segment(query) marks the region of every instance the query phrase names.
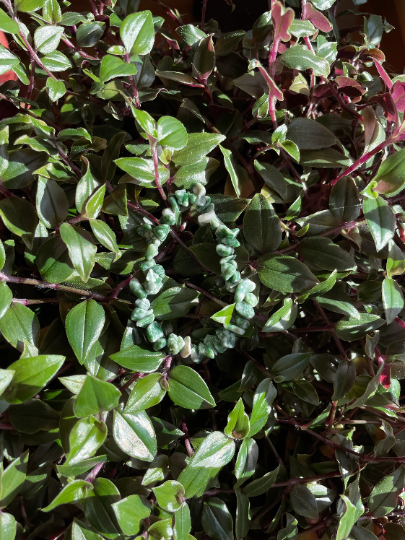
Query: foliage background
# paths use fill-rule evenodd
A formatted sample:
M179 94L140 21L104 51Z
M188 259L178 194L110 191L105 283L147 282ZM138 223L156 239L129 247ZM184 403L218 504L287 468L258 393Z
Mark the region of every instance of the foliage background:
M404 437L401 386L405 356L403 220L405 78L388 70L379 42L393 28L381 17L368 13L365 0L354 1L364 12L363 26L354 33L338 27L342 14L335 0L274 0L249 31L224 32L204 15L200 25L185 25L177 11L165 8L172 28L148 11L138 11L138 1L91 2L79 14L58 0L5 0L0 11L0 27L10 38L10 50L0 46L0 75L12 70L18 79L0 86L0 341L1 539L199 538L203 539L323 537L358 540L403 540Z

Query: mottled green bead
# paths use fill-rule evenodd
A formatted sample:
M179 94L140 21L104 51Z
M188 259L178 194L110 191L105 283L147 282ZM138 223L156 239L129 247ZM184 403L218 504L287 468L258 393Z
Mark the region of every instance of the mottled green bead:
M230 331L226 329L221 329L217 330L217 336L221 341L224 346L228 348L234 348L236 344L236 338L233 332Z
M156 262L152 259L153 260L146 261L142 261L139 265L140 269L146 274L148 270L149 270L155 266L156 266Z
M157 351L162 349L165 347L166 347L167 342L165 338L159 338L153 345L153 350Z
M159 276L159 277L163 279L166 276L164 267L160 265L157 265L153 267L153 272Z
M251 281L249 279L245 279L240 283L238 285L235 292L235 300L236 302L240 302L244 300L246 295L247 294L252 292L255 288L255 284Z
M237 326L238 326L244 329L245 331L250 325L250 321L241 316L237 314L234 314L231 322Z
M142 299L139 299L135 301L135 305L139 308L147 310L150 308L150 301L146 298Z
M239 283L241 278L240 272L238 271L236 271L229 279L229 281L231 285L235 285Z
M166 208L162 210L162 216L160 220L161 225L162 224L166 224L170 226L175 225L176 221L176 216L174 212L170 209Z
M244 335L245 331L244 329L232 324L228 324L225 328L234 334L236 334L240 336Z
M165 224L161 224L161 225L156 226L153 230L154 235L162 242L166 239L170 231L170 229L169 225Z
M174 355L179 354L182 349L183 348L185 343L183 338L173 333L169 335L168 340L168 344L169 352Z
M134 309L131 314L131 319L137 321L135 320L140 320L148 316L153 315L153 311L151 310L146 310L139 307L138 307Z
M198 354L209 358L214 359L215 358L215 354L213 350L209 347L203 343L199 343L198 346Z
M133 278L129 284L129 288L132 294L137 297L142 299L147 297L147 293L142 286L137 278Z
M148 294L150 295L157 294L161 289L163 285L163 282L161 281L159 282L145 282L144 287Z
M256 307L257 303L258 305L259 300L257 296L251 293L247 293L245 297L245 302L246 302L253 307Z
M136 324L139 327L144 328L151 324L154 320L154 315L153 313L137 321Z
M235 308L236 312L240 314L243 317L249 319L253 318L255 314L253 307L247 303L243 301L244 302L238 302L235 304Z
M237 269L231 264L228 263L221 265L221 273L225 280L229 280L237 271Z
M218 244L216 247L216 251L218 255L222 257L226 257L234 254L234 250L231 246L227 246L223 244Z
M157 246L153 244L149 244L145 253L145 258L148 260L150 260L154 258L158 253L158 248Z
M162 329L160 325L157 321L155 321L148 325L146 329L146 336L149 342L154 343L158 340L164 337L164 334Z
M191 193L188 194L189 199L189 203L192 204L196 203L197 197L195 194Z
M180 213L180 209L175 197L173 195L169 195L168 200L169 203L171 208L175 215L177 215Z

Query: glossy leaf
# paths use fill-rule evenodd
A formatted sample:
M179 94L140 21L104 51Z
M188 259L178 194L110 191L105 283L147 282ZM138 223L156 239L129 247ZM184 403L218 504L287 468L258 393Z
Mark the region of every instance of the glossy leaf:
M74 267L83 281L87 282L89 278L95 262L94 257L97 249L87 232L79 228L80 227L73 226L67 223L63 223L60 228L60 233L63 240L68 248L70 258Z
M97 414L103 411L109 411L117 406L121 395L120 391L111 383L99 380L91 375L87 374L84 382L75 400L74 409L75 415L79 418Z
M260 279L265 286L284 293L293 293L302 292L313 287L318 283L317 279L305 265L296 259L292 257L284 255L266 255L257 260Z
M121 450L130 456L148 462L152 461L156 454L157 449L155 433L150 419L144 411L134 412L126 412L120 413L118 410L114 411L113 432L114 438Z
M279 220L271 204L260 194L256 194L252 200L248 208L245 213L243 224L243 233L247 241L258 251L262 253L270 253L276 250L279 246L281 242L281 229Z
M178 405L187 409L203 409L213 407L215 402L206 384L199 374L188 366L177 366L170 371L168 382L168 393L171 399Z
M101 334L105 321L105 313L103 308L95 300L91 299L82 302L71 309L66 318L66 333L73 350L80 363L84 363Z

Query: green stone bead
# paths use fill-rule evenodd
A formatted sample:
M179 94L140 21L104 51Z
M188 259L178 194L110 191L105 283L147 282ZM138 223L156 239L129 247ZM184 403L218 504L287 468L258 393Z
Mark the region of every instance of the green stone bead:
M217 337L221 340L222 344L229 349L230 348L234 348L236 344L236 337L233 332L230 331L226 329L220 329L215 333L217 333Z
M174 355L179 354L182 349L184 346L184 340L182 337L173 333L169 335L168 340L168 344L169 352Z
M169 208L165 208L162 212L162 216L160 220L161 225L162 224L166 224L170 226L171 226L176 224L176 216L174 212L170 209Z
M215 354L213 350L209 347L203 343L199 343L198 346L198 353L199 355L207 357L213 359L215 358Z
M168 200L169 203L171 208L175 215L177 215L180 213L180 209L175 197L173 195L169 195Z
M139 265L141 270L146 274L148 270L149 270L155 266L156 266L156 262L152 259L153 260L146 261L142 261Z
M153 311L151 310L146 310L138 307L134 309L131 314L131 319L137 321L135 320L140 320L148 316L153 315Z
M246 294L250 293L251 292L255 289L255 284L251 281L247 279L246 279L239 283L238 285L235 292L235 301L238 302L242 302L245 298Z
M238 326L244 329L245 331L250 325L250 321L239 315L235 314L234 314L231 322L237 326Z
M153 231L154 235L162 242L166 239L170 231L170 229L169 225L165 224L161 224L161 225L156 226Z
M141 299L147 297L147 293L142 286L137 278L133 278L129 284L129 288L131 292L134 296L136 296Z
M216 251L218 255L222 257L226 257L234 254L234 250L232 247L224 245L225 244L218 244L216 247Z
M246 302L253 307L256 307L257 303L258 305L259 300L255 295L249 292L249 293L246 294L245 298L245 302Z
M240 314L243 317L249 319L254 318L255 314L253 307L247 303L243 301L244 302L239 302L235 304L235 308L236 312Z
M245 332L245 330L244 329L232 324L228 324L225 328L234 334L238 334L236 335L243 336Z
M154 343L165 336L162 329L160 325L157 321L155 321L148 325L146 329L146 336L149 342Z
M234 266L228 263L221 265L221 273L225 280L229 280L235 273L237 270Z
M149 244L145 253L145 258L148 260L150 260L157 256L158 252L158 247L153 244Z
M159 282L145 282L144 287L147 292L147 294L151 295L156 294L160 291L163 285L163 282L161 281Z
M142 299L139 299L135 301L135 305L139 308L147 310L150 308L150 301L146 298Z
M191 193L188 194L189 199L189 203L192 204L196 203L197 197L195 194Z
M141 328L144 328L151 324L154 320L154 315L153 313L141 319L136 322L136 325Z
M167 342L165 338L159 338L153 345L153 350L157 351L162 349L165 347L166 347Z
M159 277L163 279L166 276L164 267L160 265L157 265L153 267L153 272L159 276Z

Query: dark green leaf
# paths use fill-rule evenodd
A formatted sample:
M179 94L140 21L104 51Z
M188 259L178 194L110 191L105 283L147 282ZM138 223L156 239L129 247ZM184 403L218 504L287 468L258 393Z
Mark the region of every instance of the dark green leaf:
M206 384L199 374L188 366L177 366L170 371L168 382L168 393L171 399L179 406L189 409L203 409L215 406L215 402Z

